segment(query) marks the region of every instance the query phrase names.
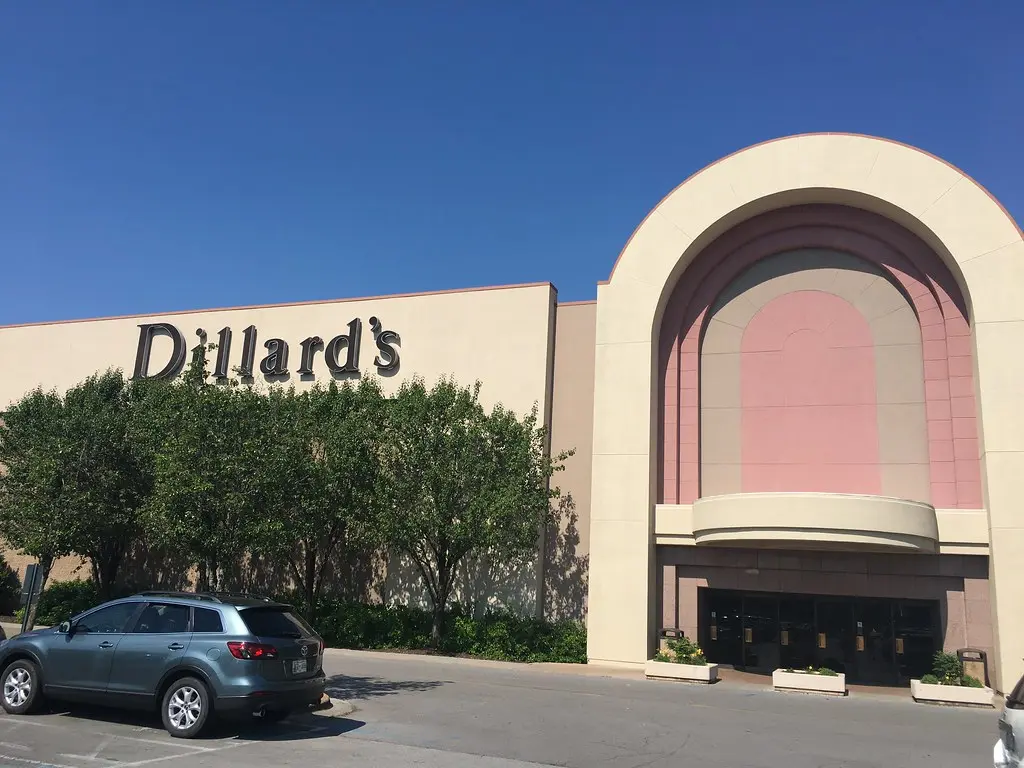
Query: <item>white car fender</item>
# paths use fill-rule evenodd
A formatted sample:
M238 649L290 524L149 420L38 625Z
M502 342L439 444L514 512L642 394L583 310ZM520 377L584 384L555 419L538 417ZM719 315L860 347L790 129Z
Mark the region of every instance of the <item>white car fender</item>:
M1020 768L1021 762L1015 759L1007 752L1003 743L1002 739L998 739L993 748L993 762L994 768Z

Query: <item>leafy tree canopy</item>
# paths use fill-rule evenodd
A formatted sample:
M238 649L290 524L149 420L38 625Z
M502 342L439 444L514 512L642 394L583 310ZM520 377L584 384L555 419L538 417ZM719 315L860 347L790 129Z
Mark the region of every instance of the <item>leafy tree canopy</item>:
M445 378L429 389L419 379L404 384L390 402L387 438L382 456L388 490L379 530L382 539L408 556L419 570L434 608L433 642L438 643L444 630L441 625L460 564L472 553L512 560L534 554L542 531L556 516L551 501L561 494L549 481L571 452L549 457L545 430L539 426L536 409L522 419L500 405L488 413L479 400L480 384L465 388Z

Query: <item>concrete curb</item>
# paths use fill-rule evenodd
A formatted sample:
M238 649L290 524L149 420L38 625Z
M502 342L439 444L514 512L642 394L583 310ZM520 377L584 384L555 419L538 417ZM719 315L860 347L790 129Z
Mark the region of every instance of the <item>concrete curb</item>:
M476 658L369 650L327 648L324 652L325 658L365 658L400 663L404 661L483 668L515 670L534 670L580 676L644 679L643 665L636 669L596 664L585 664L542 662L533 663L501 661Z

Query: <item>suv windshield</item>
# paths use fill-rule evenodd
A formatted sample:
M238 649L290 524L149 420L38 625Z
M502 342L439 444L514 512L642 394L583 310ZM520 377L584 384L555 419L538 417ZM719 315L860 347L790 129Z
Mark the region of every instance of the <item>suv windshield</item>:
M314 633L312 628L300 617L291 610L285 607L255 607L241 610L240 614L247 627L252 634L262 637L295 638L311 637Z

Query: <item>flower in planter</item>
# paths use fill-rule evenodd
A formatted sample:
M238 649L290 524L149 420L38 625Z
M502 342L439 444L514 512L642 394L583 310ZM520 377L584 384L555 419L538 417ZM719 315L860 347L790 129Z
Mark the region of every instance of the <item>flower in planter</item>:
M674 663L697 666L707 666L707 661L701 648L691 640L684 637L667 641L668 653L659 652L654 659L658 661L668 661Z
M935 652L933 659L932 673L921 676L921 683L926 684L979 688L985 688L984 684L976 678L964 674L963 666L957 655L943 651Z
M808 666L807 668L803 669L784 668L782 672L804 674L809 674L823 676L835 677L840 674L828 667L816 668L812 666Z

